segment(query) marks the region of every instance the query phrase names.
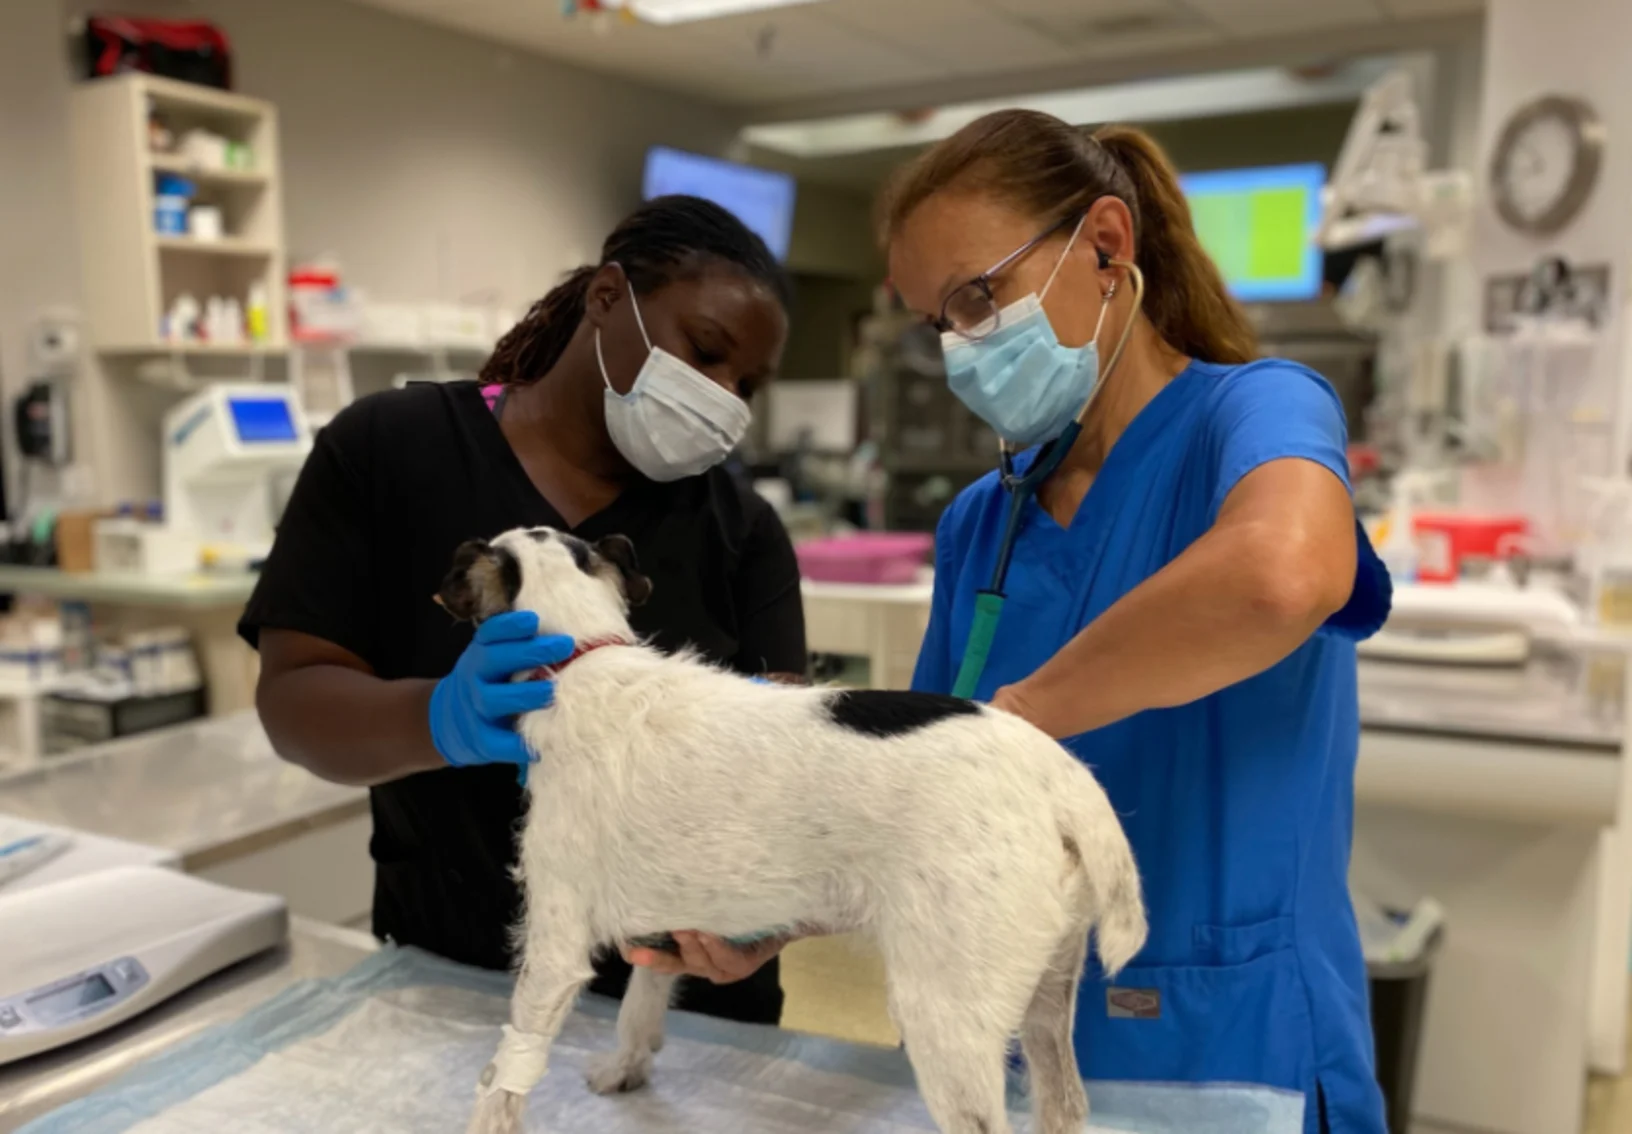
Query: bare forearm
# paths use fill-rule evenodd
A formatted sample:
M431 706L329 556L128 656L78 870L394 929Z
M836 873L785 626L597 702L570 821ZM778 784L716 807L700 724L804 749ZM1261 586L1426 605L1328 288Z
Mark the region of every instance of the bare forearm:
M1031 677L1000 692L997 704L1023 716L1055 737L1066 737L1107 725L1145 710L1186 704L1264 671L1296 650L1344 600L1333 588L1309 585L1292 574L1278 579L1276 558L1265 554L1278 533L1247 530L1209 532L1173 562L1110 607Z
M369 787L414 773L446 766L430 739L428 705L435 682L428 680L387 681L342 665L314 665L263 678L257 691L258 712L280 756L330 781Z

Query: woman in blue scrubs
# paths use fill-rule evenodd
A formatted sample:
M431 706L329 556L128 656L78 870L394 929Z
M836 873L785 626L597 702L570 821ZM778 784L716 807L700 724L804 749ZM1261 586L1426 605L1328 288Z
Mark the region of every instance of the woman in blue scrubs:
M922 156L892 183L884 213L892 280L905 302L941 328L952 390L1017 449L1049 442L1080 418L1083 430L1022 512L995 639L973 695L1031 720L1092 766L1122 817L1140 865L1153 930L1146 949L1112 985L1090 969L1080 994L1075 1045L1088 1079L1256 1083L1304 1093L1308 1131L1381 1134L1385 1128L1369 1024L1366 973L1346 883L1358 738L1355 643L1387 617L1389 585L1353 515L1341 403L1318 374L1283 360L1257 360L1254 333L1198 241L1172 167L1149 137L1126 127L1088 133L1040 113L1008 110L977 121ZM924 691L951 691L1002 540L1009 498L995 473L961 493L938 525L934 606L914 684ZM1034 447L1015 458L1018 475L1039 458Z

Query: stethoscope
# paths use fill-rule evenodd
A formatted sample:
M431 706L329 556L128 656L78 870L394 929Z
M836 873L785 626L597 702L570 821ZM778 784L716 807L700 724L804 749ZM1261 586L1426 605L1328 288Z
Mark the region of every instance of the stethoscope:
M1035 498L1043 482L1058 468L1079 437L1095 398L1108 382L1128 344L1144 295L1144 281L1141 270L1131 262L1111 259L1101 251L1100 268L1114 266L1127 270L1133 282L1134 305L1108 363L1104 366L1082 409L1057 438L1045 445L1030 468L1020 475L1014 471L1014 451L1007 442L1000 442L999 463L1000 485L1009 494L1009 503L990 585L977 593L971 629L951 694L964 699L972 698L985 669L1006 597L1006 582L1026 503ZM1115 297L1114 283L1104 302L1108 303Z

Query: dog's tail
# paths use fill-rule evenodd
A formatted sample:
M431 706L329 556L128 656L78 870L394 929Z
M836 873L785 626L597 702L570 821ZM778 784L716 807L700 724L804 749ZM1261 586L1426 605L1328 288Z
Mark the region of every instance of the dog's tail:
M1148 926L1138 870L1128 841L1104 791L1088 770L1079 766L1072 777L1072 789L1064 795L1060 818L1061 839L1068 859L1074 859L1084 878L1085 913L1093 929L1096 949L1106 976L1113 976L1131 961L1146 943Z

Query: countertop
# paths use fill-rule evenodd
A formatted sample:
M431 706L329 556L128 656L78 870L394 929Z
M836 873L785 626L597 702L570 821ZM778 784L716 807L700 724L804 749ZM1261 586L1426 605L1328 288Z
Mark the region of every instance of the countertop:
M253 711L247 711L116 741L0 776L0 813L173 851L181 856L183 869L195 872L285 840L302 831L339 822L367 813L367 790L332 784L278 758Z
M877 584L843 583L803 580L801 584L802 596L808 600L842 600L929 606L933 595L933 575L931 570L926 568L915 582L898 584Z
M1364 728L1531 742L1618 752L1623 742L1623 705L1593 697L1585 670L1590 660L1581 654L1537 651L1524 666L1478 667L1363 660L1358 665L1360 719Z
M0 1068L0 1134L4 1134L103 1086L146 1059L210 1027L237 1018L300 980L325 978L347 971L379 946L370 935L295 918L289 941L283 946L225 970L142 1015L88 1040Z
M56 568L0 565L0 593L25 593L61 599L133 605L196 609L241 606L247 601L259 576L248 572L172 575L126 572L66 572Z

